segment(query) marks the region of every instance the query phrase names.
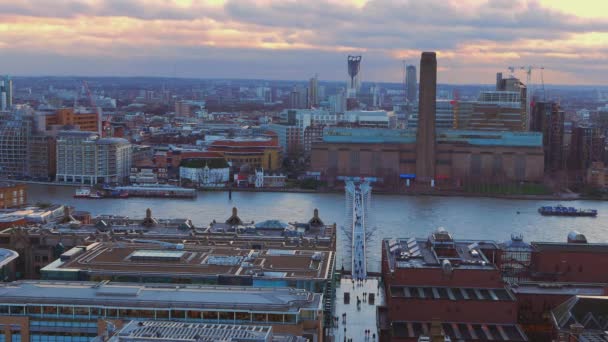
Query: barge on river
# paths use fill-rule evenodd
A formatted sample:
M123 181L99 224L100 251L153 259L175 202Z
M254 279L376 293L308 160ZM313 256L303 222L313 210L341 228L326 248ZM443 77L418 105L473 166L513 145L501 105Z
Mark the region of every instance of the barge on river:
M586 217L594 217L598 214L597 210L593 209L579 209L572 207L567 207L559 205L557 206L544 206L539 208L538 211L541 215L548 216L566 216L577 217L581 216Z

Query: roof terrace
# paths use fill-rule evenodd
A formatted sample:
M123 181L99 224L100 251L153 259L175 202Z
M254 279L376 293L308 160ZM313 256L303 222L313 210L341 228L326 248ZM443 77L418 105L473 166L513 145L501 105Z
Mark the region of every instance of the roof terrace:
M330 276L333 251L300 250L296 249L252 249L247 244L229 243L225 245L202 245L194 243L176 244L150 240L133 240L133 242L107 242L95 243L86 247L76 247L62 254L59 259L42 269L44 279L68 279L63 277L68 273L79 272L93 276L134 276L145 279L155 278L162 279L189 279L195 282L202 279L213 280L221 276L228 276L259 279L275 279L324 280Z
M454 240L451 234L442 228L438 228L437 230L431 233L427 239L418 239L414 238L404 239L389 239L383 241L391 269L408 268L449 268L495 270L495 265L490 262L483 253L482 249L493 248L498 248L495 244L488 241Z
M314 294L305 290L289 288L262 288L227 286L201 286L150 284L145 285L128 283L88 282L21 281L0 284L0 305L14 304L57 305L77 305L111 307L121 307L187 309L187 308L221 310L241 310L287 312L297 312L302 309L318 309L320 305L320 294Z

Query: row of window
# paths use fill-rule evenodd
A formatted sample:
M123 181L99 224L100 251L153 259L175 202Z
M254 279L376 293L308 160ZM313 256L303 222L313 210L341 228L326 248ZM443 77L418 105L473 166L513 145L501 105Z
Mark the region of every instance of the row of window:
M69 327L90 328L97 328L97 322L77 321L44 321L32 320L29 325L33 327L35 326L48 327Z
M112 308L57 306L14 306L0 305L0 315L25 315L39 317L50 317L83 318L88 319L96 317L132 319L140 318L145 319L180 319L198 321L203 321L213 323L237 323L256 322L280 324L293 324L299 322L298 314L283 314L240 312L229 312L186 310L121 309ZM302 311L299 316L305 320L315 319L317 314L313 311ZM81 324L78 322L66 322L68 323ZM57 324L67 324L65 323L57 322Z
M92 340L95 336L81 336L59 335L51 335L46 333L44 334L34 334L30 335L30 342L88 342ZM13 338L12 342L15 342L14 336Z
M12 332L11 335L11 341L14 342L21 342L21 337L20 332ZM6 335L4 334L0 334L0 342L6 342L7 340Z

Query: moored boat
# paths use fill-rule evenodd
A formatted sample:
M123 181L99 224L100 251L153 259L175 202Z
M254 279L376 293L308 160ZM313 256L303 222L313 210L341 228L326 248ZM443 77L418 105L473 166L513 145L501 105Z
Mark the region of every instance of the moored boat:
M85 188L80 188L76 189L74 196L74 198L87 199L99 199L104 198L103 194L97 191L93 192L90 188L83 187Z
M89 197L91 194L91 189L89 188L77 188L73 197L76 198L89 198Z
M567 207L560 205L555 206L544 206L539 208L538 211L541 215L548 216L566 216L577 217L581 216L586 217L594 217L598 214L597 210L593 209L580 209L572 207Z

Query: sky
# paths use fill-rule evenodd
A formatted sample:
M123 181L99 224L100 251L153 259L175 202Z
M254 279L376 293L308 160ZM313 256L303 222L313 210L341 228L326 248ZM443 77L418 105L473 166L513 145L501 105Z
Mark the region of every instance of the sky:
M436 51L438 55L438 81L442 83L463 84L494 83L496 71L508 74L508 66L516 66L515 75L525 79L521 66L533 65L532 82L551 84L606 85L608 77L608 1L602 0L206 0L0 0L0 74L24 75L153 76L208 78L241 78L303 80L317 74L320 80L346 80L346 59L349 54L362 55L361 77L364 81L383 82L400 82L404 63L418 65L421 51Z

